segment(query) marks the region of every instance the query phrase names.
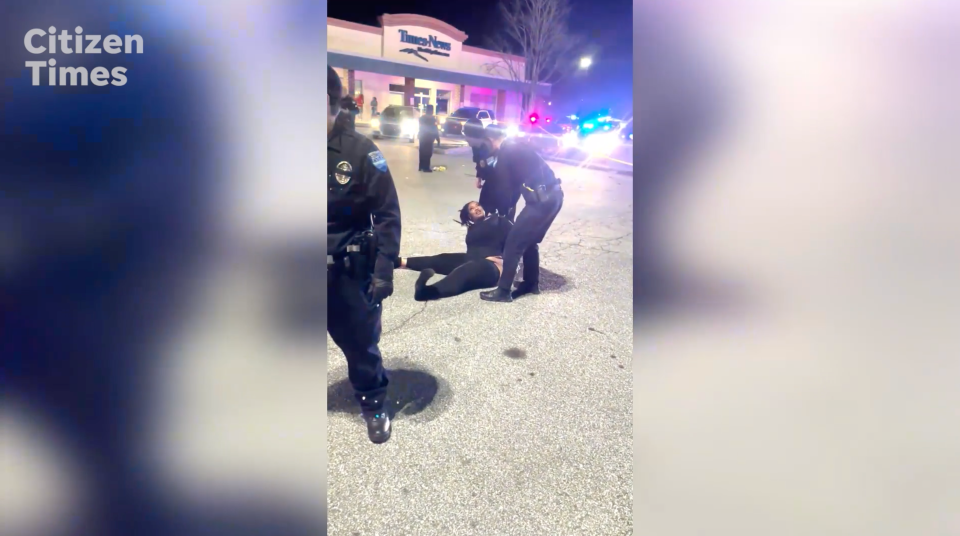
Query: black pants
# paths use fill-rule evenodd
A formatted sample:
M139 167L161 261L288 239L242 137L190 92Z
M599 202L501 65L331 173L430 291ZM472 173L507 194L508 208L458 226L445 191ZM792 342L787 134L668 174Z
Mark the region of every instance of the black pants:
M464 253L447 253L426 257L411 257L406 260L407 268L417 271L430 269L446 277L432 285L427 285L425 280L419 281L415 294L415 301L430 301L459 295L470 291L495 287L500 276L499 271L495 263L486 259L471 259Z
M562 207L564 195L562 190L557 190L548 196L544 201L526 205L518 217L507 238L504 250L503 271L497 287L510 292L522 256L524 267L523 279L525 284L534 284L539 283L539 251L538 244L542 242L546 234Z
M419 145L419 171L431 171L431 160L433 152L433 137L427 138L420 138Z
M368 291L370 280L360 281L344 275L337 275L328 285L327 318L328 331L334 341L345 355L348 365L348 376L362 410L369 412L379 411L383 406L388 381L382 363L382 358L378 345L382 329L381 320L382 307L373 304Z

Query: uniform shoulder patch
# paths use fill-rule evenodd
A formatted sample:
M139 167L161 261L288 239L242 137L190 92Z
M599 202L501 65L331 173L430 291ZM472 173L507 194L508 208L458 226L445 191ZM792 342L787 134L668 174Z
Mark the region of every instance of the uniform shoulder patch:
M387 172L388 168L386 160L380 150L376 150L369 153L368 155L372 163L376 168L382 172Z

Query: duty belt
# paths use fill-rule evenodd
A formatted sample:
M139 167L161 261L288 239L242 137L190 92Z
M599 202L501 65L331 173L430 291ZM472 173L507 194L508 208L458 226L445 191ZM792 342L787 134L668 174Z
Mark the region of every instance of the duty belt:
M328 268L334 266L341 265L348 268L350 267L350 255L360 253L362 247L358 244L351 244L346 246L344 253L333 255L327 255L327 264Z
M540 185L531 187L524 184L523 198L529 203L531 201L539 203L540 202L544 202L550 194L561 190L560 181L559 178L556 183L550 186Z

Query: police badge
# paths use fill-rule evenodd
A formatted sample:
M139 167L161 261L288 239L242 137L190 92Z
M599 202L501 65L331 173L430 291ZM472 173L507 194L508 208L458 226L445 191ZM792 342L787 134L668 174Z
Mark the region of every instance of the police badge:
M342 161L336 165L336 169L342 173L335 173L335 178L337 182L341 185L345 185L349 182L351 177L349 175L352 171L352 167L350 163L346 161Z

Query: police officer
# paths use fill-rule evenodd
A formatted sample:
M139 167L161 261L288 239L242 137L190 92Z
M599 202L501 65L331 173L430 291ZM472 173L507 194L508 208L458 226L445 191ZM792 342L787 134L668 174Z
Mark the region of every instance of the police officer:
M512 223L515 219L515 208L521 196L519 185L498 179L493 167L495 160L493 144L484 133L484 128L479 119L472 118L465 123L463 129L464 135L473 152L473 160L476 165L477 188L481 189L478 202L486 210L491 213L496 212L501 215L505 215Z
M518 187L525 201L525 207L519 215L507 239L503 255L503 268L498 287L494 290L482 292L480 296L484 301L509 302L514 298L527 294L539 294L539 245L562 207L564 195L558 180L551 169L529 144L517 142L504 144L505 132L501 126L493 124L486 127L484 134L494 152L493 168L499 182ZM511 289L521 257L523 261L523 281L511 294Z
M393 277L394 261L400 252L401 218L396 188L384 157L373 142L351 130L335 124L343 89L340 80L333 69L328 67L328 102L331 108L328 123L328 230L327 260L328 282L328 332L347 358L349 378L368 428L369 439L375 443L383 443L389 439L391 432L390 418L386 411L385 400L388 383L378 345L381 332L381 302L393 293Z
M418 132L419 144L419 171L424 172L432 172L431 160L433 153L433 144L435 140L439 140L436 117L433 114L433 105L427 105L424 112L419 119L419 128Z

